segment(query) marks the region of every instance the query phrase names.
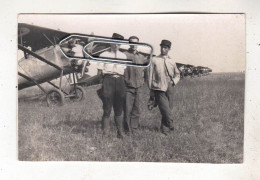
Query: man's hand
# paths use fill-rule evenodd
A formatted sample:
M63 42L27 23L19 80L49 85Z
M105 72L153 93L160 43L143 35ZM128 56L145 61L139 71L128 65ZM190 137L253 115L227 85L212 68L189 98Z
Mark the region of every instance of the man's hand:
M170 82L172 87L176 86L175 85L174 81L172 81Z
M103 75L100 75L99 78L99 83L102 84L103 82Z
M99 82L100 83L102 84L103 82L103 75L102 70L99 70L99 68L97 74L99 77L98 76L99 80L98 78Z
M148 110L152 110L153 108L157 106L157 104L155 100L156 99L152 99L150 98L147 104L148 108Z
M153 90L151 90L150 93L150 97L147 104L149 110L152 110L155 106L156 108L157 104L155 98L155 94Z
M150 90L150 99L154 99L155 97L155 95L154 90Z

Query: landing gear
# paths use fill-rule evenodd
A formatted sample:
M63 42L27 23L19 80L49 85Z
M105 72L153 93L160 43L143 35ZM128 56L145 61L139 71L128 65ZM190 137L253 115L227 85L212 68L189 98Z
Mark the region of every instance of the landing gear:
M81 87L76 85L75 78L75 72L73 72L73 83L69 91L70 92L67 92L61 89L61 80L62 76L60 78L60 85L58 86L57 86L51 82L47 82L51 85L57 89L53 89L47 93L46 92L47 98L47 105L50 106L50 105L53 106L57 105L60 106L64 105L65 99L65 98L69 98L71 100L75 102L78 102L85 99L85 92L84 88Z
M54 90L50 90L47 94L47 104L48 106L57 105L61 106L64 105L65 97L61 90L57 89L52 89Z
M73 102L78 102L84 100L85 98L85 90L82 88L84 87L76 86L76 88L73 87L71 88L69 96L70 96L70 100L75 101Z

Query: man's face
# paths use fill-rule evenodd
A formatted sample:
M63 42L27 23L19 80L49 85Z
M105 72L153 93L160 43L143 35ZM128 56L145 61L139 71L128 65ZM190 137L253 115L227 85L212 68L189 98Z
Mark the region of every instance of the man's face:
M138 43L140 41L137 39L133 38L128 41L131 43ZM137 46L133 45L130 45L130 48L134 51L136 51L137 50Z
M111 46L111 50L114 52L118 51L120 47L120 44L112 43Z
M168 46L166 46L162 45L161 48L161 54L164 55L168 55L168 53L170 49Z

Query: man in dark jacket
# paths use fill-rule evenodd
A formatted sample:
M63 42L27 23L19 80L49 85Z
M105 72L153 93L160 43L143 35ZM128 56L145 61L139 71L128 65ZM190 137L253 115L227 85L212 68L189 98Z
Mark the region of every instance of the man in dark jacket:
M125 107L125 129L130 133L131 133L137 129L139 125L140 111L140 88L143 86L144 82L144 68L142 67L128 66L125 71L126 96ZM127 57L127 59L132 60L133 65L134 64L144 64L148 61L147 60L144 56L137 51L137 46L131 45L129 49L125 53ZM139 42L139 38L135 36L131 36L129 39L130 44L131 43L137 43Z

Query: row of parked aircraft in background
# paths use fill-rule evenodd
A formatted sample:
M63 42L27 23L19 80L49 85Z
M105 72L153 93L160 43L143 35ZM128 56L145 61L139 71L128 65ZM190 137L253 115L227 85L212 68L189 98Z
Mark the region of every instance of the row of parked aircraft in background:
M181 73L181 78L190 77L198 77L202 76L209 75L210 71L211 73L212 71L213 70L207 67L198 66L194 66L189 64L176 63L177 66Z
M85 96L85 92L81 85L88 86L99 84L99 79L98 75L89 75L87 72L90 66L91 62L86 61L74 60L73 57L76 54L72 51L73 43L77 39L78 43L87 44L96 39L90 36L84 37L83 34L81 38L69 39L63 44L59 44L63 39L71 36L69 33L23 23L18 23L18 49L22 51L24 56L18 60L18 88L19 90L36 85L46 94L48 105L62 105L65 98L78 101L82 100ZM212 70L207 67L189 65L189 64L176 63L181 73L181 78L201 76L208 75ZM101 42L97 42L86 49L88 51L97 58L99 54L109 49L110 44L103 41ZM62 90L62 78L69 74L71 75L72 83L69 83L71 87L69 91ZM41 84L46 82L54 87L51 91L46 91ZM147 52L140 52L149 59L153 56L151 51ZM59 78L59 86L50 81ZM83 53L83 56L74 59L87 59L90 57L86 57ZM121 48L120 51L126 51L126 48ZM73 58L68 58L69 55ZM78 75L78 74L80 74L80 79Z

